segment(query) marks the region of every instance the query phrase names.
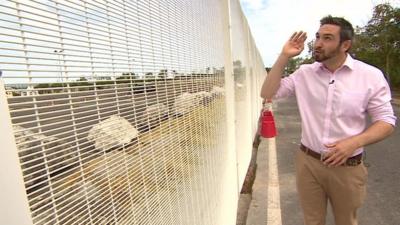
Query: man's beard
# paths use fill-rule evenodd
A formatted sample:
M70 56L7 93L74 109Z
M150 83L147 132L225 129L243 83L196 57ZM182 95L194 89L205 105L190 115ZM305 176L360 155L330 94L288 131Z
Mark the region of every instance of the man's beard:
M332 58L336 56L340 51L340 44L337 48L332 51L326 52L326 51L321 49L317 49L313 51L313 55L312 55L315 61L320 62L322 62Z

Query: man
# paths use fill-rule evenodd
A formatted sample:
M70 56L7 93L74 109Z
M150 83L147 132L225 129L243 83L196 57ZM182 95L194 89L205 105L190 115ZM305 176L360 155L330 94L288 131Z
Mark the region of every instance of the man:
M328 200L332 207L336 225L357 225L357 210L365 199L367 171L362 162L362 154L364 146L380 141L387 137L393 132L396 120L390 101L390 90L382 72L374 67L352 58L348 53L353 41L354 31L352 25L343 18L328 16L321 19L320 27L315 38L313 56L316 62L312 64L304 65L288 77L281 79L285 67L289 59L300 54L304 48L307 33L301 32L295 32L285 44L280 55L265 80L260 94L264 99L279 98L295 95L297 100L302 121L302 130L301 145L296 157L296 172L297 188L304 215L304 224L309 225L325 225L327 205ZM366 117L368 113L371 118L372 124L366 129Z

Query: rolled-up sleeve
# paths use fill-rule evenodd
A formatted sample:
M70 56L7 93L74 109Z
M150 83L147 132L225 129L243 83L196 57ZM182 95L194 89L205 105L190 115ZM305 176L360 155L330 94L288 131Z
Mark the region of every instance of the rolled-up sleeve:
M295 76L296 72L289 76L281 79L280 86L277 92L274 97L274 99L277 99L289 97L294 95L295 93Z
M381 82L377 82L376 85L377 85L374 89L368 104L368 109L367 107L368 112L371 117L372 122L381 121L388 123L394 126L396 125L396 119L397 119L394 114L393 108L391 104L391 98L390 89L387 83L383 78Z

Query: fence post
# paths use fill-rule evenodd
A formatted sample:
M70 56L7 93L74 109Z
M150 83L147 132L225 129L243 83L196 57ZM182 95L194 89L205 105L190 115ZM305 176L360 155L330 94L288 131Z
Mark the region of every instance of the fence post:
M237 150L235 138L235 97L234 88L233 65L232 51L231 32L232 32L231 27L230 0L222 0L222 30L223 36L225 80L226 114L226 141L227 145L226 145L228 156L226 157L227 163L226 173L223 175L227 183L223 187L230 190L223 190L226 202L222 207L223 211L220 215L225 215L224 218L220 218L219 224L235 224L236 213L239 194L240 189L238 175L238 169Z
M33 224L29 207L28 199L23 180L23 176L18 155L18 152L14 136L7 100L4 83L2 79L0 79L0 113L2 134L0 136L0 146L1 144L0 153L0 199L0 224L9 225L31 225Z

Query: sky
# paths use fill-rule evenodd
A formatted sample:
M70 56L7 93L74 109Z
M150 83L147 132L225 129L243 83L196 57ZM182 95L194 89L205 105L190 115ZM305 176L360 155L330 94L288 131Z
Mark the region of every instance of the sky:
M372 16L373 8L376 4L387 2L396 7L400 7L400 0L240 0L244 13L248 21L251 31L263 60L266 67L272 66L280 52L283 45L294 31L306 31L308 37L306 42L312 41L319 26L319 20L326 15L338 16L343 17L353 24L353 27L359 26L361 27L366 25ZM305 56L307 52L307 47L303 52L300 56Z

